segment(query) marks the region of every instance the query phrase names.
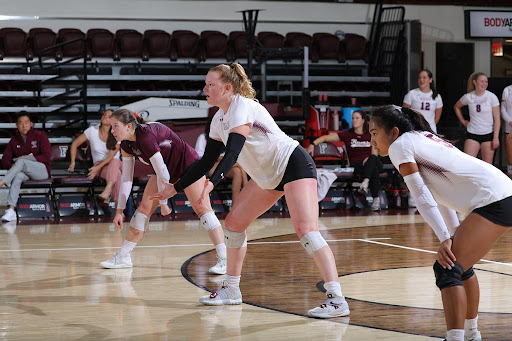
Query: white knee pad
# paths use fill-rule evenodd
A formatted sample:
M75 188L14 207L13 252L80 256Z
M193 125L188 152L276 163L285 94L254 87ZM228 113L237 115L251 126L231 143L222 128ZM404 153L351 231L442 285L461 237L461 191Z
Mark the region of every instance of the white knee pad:
M246 247L247 245L247 236L245 231L243 232L234 232L229 230L225 228L224 231L224 235L225 243L226 247L231 248L237 248Z
M512 175L512 164L508 164L510 165L507 165L507 173L508 175Z
M220 222L213 211L209 211L201 216L200 219L202 225L206 231L207 232L209 232L221 226Z
M316 252L322 248L327 245L327 243L320 233L319 231L313 231L304 235L300 240L300 242L302 245L310 255L312 255Z
M145 214L144 214L137 209L133 215L130 221L130 227L141 231L145 231L149 225L149 222L150 218Z

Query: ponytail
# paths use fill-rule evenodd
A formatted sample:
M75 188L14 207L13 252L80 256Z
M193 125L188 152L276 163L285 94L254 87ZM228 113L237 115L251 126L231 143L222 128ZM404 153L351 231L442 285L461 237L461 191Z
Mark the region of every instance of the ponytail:
M244 69L240 64L236 63L232 63L230 66L223 64L218 65L210 69L210 72L214 71L220 73L220 79L225 83L230 83L233 87L233 91L235 94L239 94L247 98L252 99L256 99L256 91L253 89L252 84L247 75Z
M433 134L435 134L432 130L429 124L422 115L409 108L391 105L387 105L377 109L372 113L371 118L374 121L388 133L395 127L397 127L399 131L399 136L406 132L413 131L427 131Z

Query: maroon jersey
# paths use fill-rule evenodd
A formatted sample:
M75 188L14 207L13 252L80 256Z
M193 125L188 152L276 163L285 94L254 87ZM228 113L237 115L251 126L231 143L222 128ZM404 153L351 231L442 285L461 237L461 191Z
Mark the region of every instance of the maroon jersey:
M45 165L50 176L51 150L51 146L47 136L44 132L38 130L30 129L27 134L26 142L24 141L19 131L16 131L16 135L11 138L3 154L2 164L5 169L10 169L14 163L13 159L21 156L28 155L32 153L37 161L45 164Z
M360 134L356 134L351 128L350 130L339 132L338 134L340 141L344 142L346 147L349 160L350 163L353 164L359 161L362 161L366 158L370 156L371 152L371 135L368 133Z
M146 164L151 164L150 159L155 153L160 152L164 161L167 166L170 176L170 182L174 183L181 177L188 166L198 159L198 155L196 151L168 127L160 123L153 122L146 124L139 124L135 131L136 137L136 141L131 141L125 140L121 142L121 147L125 152L133 155Z

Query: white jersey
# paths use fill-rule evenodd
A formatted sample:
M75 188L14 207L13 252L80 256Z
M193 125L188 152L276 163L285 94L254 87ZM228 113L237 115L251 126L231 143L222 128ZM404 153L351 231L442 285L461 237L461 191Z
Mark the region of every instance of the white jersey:
M263 189L274 189L281 182L291 154L299 143L286 135L277 125L266 109L257 102L240 95L235 95L226 114L219 108L212 121L210 131L210 138L220 140L226 145L230 131L234 128L250 123L251 128L237 161L256 183Z
M476 158L462 152L448 142L428 132L421 131L405 132L392 143L389 149L389 156L394 166L399 169L400 164L412 162L417 164L421 176L437 202L442 205L467 215L475 209L512 196L512 180L497 168Z
M493 107L499 106L499 101L496 95L486 90L484 94L480 96L476 95L475 91L467 93L460 98L461 103L468 106L470 118L470 121L467 127L467 132L478 135L484 135L493 133L493 128L494 120L492 110Z
M408 92L404 98L403 102L406 104L411 105L411 109L413 109L418 112L426 119L430 126L433 131L437 133L436 123L435 122L435 113L436 109L443 107L442 97L439 93L434 100L432 97L433 93L432 90L427 93L422 92L418 87Z
M503 90L501 108L501 114L503 119L505 123L505 132L509 134L512 130L512 126L510 124L512 121L512 85L510 85Z
M84 133L89 141L90 145L92 158L94 163L103 161L108 155L109 151L106 146L106 142L101 141L99 134L99 125L91 126L84 131ZM120 159L120 154L121 153L117 152L114 158Z

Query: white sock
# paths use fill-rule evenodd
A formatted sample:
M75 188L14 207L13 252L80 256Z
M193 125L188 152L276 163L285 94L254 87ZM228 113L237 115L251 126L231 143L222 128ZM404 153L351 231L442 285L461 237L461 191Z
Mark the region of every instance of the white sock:
M466 319L464 328L466 336L470 336L478 330L478 323L477 325L478 319L478 314L475 318L471 319Z
M239 287L239 283L240 283L241 276L236 276L226 275L226 280L228 287Z
M341 286L339 282L337 281L333 281L329 282L325 282L324 284L324 288L326 289L326 291L334 293L336 297L343 298L343 295L341 290Z
M447 341L464 341L464 330L462 329L454 329L447 331Z
M221 257L222 258L227 258L226 247L225 243L220 243L216 245L215 246L217 255Z
M129 254L134 248L137 244L137 243L132 242L125 240L124 240L123 244L120 250L120 255L125 256Z

